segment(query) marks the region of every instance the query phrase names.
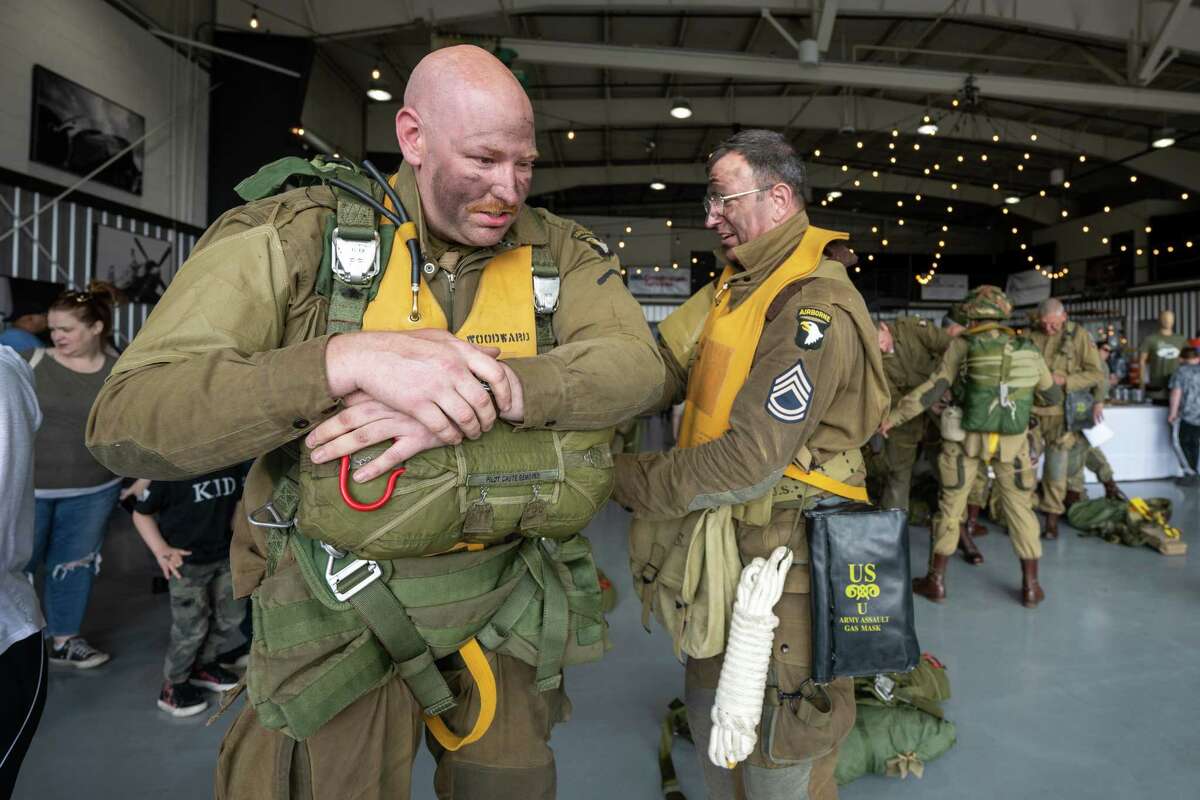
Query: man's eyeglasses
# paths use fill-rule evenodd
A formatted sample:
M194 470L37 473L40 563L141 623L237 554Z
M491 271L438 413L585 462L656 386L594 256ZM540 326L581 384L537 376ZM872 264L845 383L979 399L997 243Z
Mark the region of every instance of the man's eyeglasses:
M773 187L767 186L726 195L721 195L716 193L712 193L705 196L703 200L703 205L706 216L713 214L719 215L723 213L725 204L729 200L768 190Z

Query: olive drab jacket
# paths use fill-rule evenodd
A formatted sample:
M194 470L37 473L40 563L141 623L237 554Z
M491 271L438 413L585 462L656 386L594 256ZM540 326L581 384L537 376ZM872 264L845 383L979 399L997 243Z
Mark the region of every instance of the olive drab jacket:
M920 318L903 317L887 322L892 333L894 347L893 352L883 354L882 359L891 394L891 400L893 409L909 391L924 382L935 369L942 355L953 339L945 330Z
M171 480L261 456L245 483L246 508L259 508L270 496L279 447L303 435L340 409L340 399L329 395L325 365L327 299L315 291L328 218L337 208L332 191L322 186L290 191L230 210L211 226L113 370L94 405L88 425L87 445L100 462L122 475ZM425 279L455 331L471 310L482 269L492 256L514 246L548 244L557 262L561 281L559 306L552 319L557 346L545 354L506 361L522 382L525 406L524 429L591 430L612 426L641 412L662 395L663 367L640 308L621 281L619 261L588 230L548 212L523 206L503 242L489 249L436 241L425 226L413 170L402 165L395 187L417 226L423 251L444 267ZM263 533L238 518L231 557L237 595L248 595L261 581L265 566Z
M889 397L874 328L865 305L841 263L825 258L807 278L833 278L825 281L798 281L799 291L783 290L769 307L748 378L734 400L729 419L730 429L716 440L667 452L618 457L614 499L642 516L661 519L681 517L693 510L748 502L770 491L803 448L811 455L812 468L838 453L859 448L875 431L888 409ZM808 227L808 217L803 211L775 229L735 249L735 258L743 269L730 280L731 307L735 309L793 253ZM808 408L801 419L784 420L770 411L771 390L800 365L809 380ZM666 333L660 349L668 369L660 408L683 400L695 353L683 363ZM805 333L805 314L821 319L824 335L815 341ZM711 285L688 301L710 309L716 290Z
M1064 376L1066 380L1063 390L1067 393L1091 388L1102 381L1107 382L1107 376L1102 367L1100 355L1092 339L1083 327L1068 321L1060 332L1052 336L1037 328L1032 329L1028 336L1041 353L1051 373ZM1034 413L1044 416L1060 416L1065 413L1062 404L1034 406Z

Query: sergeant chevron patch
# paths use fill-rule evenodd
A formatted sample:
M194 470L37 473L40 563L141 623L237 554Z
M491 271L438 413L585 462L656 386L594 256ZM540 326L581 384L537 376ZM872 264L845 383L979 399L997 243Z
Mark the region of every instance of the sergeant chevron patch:
M771 416L785 423L797 423L806 418L812 396L812 386L802 361L798 361L794 366L777 376L772 383L766 405L766 409Z

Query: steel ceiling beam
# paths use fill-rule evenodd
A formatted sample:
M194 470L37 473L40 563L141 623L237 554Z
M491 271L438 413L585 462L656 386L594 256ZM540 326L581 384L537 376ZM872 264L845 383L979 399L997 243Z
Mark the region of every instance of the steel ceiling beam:
M1022 146L1041 153L1062 153L1064 164L1076 162L1081 153L1094 160L1119 161L1136 155L1126 165L1139 172L1191 190L1200 190L1200 153L1176 147L1147 152L1147 142L992 117L1001 136L1000 147ZM825 95L784 100L773 97L739 97L734 104L719 98L692 98L693 117L687 121L687 125L762 127L775 129L837 131L842 127L842 98ZM534 103L538 129L542 132L564 130L570 125L586 128L611 124L609 120L619 120L622 127L650 127L663 124L669 132L668 101L651 98L618 98L610 111L591 101L557 100ZM858 96L853 123L858 133L885 132L898 128L906 135L902 151L912 160L911 136L927 108L923 105ZM993 148L990 126L961 125L953 138L940 134L927 140L934 144L960 141ZM391 125L394 110L372 108L369 113L380 114L379 130L388 137L394 136ZM960 115L951 111L938 121L944 132L949 130ZM1030 136L1037 134L1037 142L1031 142Z
M523 62L697 75L717 75L742 79L830 85L840 87L951 95L961 90L968 77L973 77L982 98L1032 99L1061 104L1122 108L1145 111L1200 114L1200 94L1115 86L993 75L972 75L962 72L829 62L807 67L793 60L717 51L700 51L502 38L500 44L516 51Z
M1148 85L1175 56L1171 55L1164 59L1168 42L1177 31L1183 20L1184 14L1191 6L1191 0L1176 0L1161 26L1153 44L1143 60L1137 75L1139 82L1143 85Z
M946 182L880 173L879 179L869 178L869 172L857 171L850 175L861 174L862 187L854 187L845 173L833 165L811 164L808 171L810 183L825 191L837 187L846 192L878 192L911 196L920 193L923 201L908 200L903 208L897 208L896 218L904 218L906 208L909 215L928 215L935 206L941 214L946 205L969 203L998 207L1001 194L986 188L964 185L953 191ZM648 164L588 167L535 168L531 194L536 195L566 190L581 186L648 183L655 178L661 178L669 184L705 184L707 179L704 164ZM1010 209L1009 217L1048 225L1061 221L1058 203L1053 199L1027 198ZM946 216L946 224L954 225L953 212ZM812 200L818 207L822 194Z
M839 0L824 0L821 4L819 20L815 27L819 53L823 54L828 51L838 10Z

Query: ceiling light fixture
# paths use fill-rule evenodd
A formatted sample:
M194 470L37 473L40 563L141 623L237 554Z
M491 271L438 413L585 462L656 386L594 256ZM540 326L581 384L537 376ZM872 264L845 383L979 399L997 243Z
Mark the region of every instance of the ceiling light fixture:
M934 122L931 121L929 117L925 117L925 121L917 128L917 132L923 135L932 136L936 135L939 129L938 125Z
M253 6L251 16L249 20L249 27L253 30L257 30L260 26L260 21L257 12L257 6Z
M572 129L567 131L566 137L569 141L573 141L576 135L574 130Z
M841 197L843 193L838 190L833 190L827 193L827 199L831 200L835 200Z
M674 100L669 113L673 118L681 120L690 118L693 114L692 108L686 99L681 97Z
M649 185L650 189L657 191L665 190L667 184L660 178L656 178L651 181Z
M379 102L386 102L392 100L393 96L391 92L386 87L381 84L377 84L370 87L367 91L367 96L372 100Z
M1004 198L1004 202L1009 205L1014 205L1020 203L1020 197L1015 195L1010 195Z
M1168 128L1162 128L1155 133L1155 137L1151 143L1152 147L1159 149L1164 149L1173 146L1176 142L1175 133L1174 129Z

